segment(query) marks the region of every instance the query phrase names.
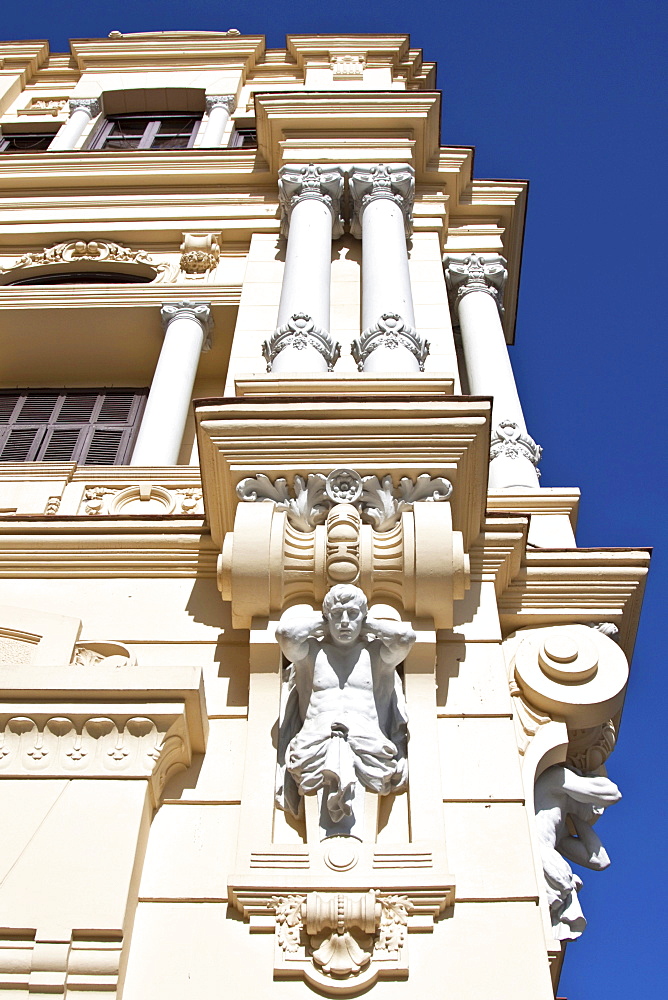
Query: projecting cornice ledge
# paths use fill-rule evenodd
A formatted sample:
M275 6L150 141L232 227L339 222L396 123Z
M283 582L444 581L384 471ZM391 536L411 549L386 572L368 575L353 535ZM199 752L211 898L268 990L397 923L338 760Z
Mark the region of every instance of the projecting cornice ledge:
M441 101L439 92L378 91L353 92L321 92L257 93L255 99L259 151L274 172L289 161L355 163L399 162L412 164L419 182L438 163Z

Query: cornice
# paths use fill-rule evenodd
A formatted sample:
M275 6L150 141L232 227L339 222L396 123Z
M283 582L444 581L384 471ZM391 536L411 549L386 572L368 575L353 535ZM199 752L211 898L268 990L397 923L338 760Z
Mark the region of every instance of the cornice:
M159 308L166 302L181 301L187 293L192 294L193 284L149 284L143 285L79 285L74 297L70 286L0 286L0 309L40 309L61 308L78 310L88 308ZM206 285L206 299L213 306L237 306L240 300L241 285Z
M189 188L196 192L203 184L218 188L222 185L272 184L268 166L258 159L257 151L229 149L216 150L195 149L188 151L80 151L33 154L0 154L3 191L15 190L23 195L32 188L38 190L42 196L51 190L58 191L65 189L80 190L81 186L99 189L100 202L104 202L112 191L135 185L145 190Z
M0 42L0 77L20 73L24 83L30 79L49 58L49 43L45 40L31 40L29 41L10 41Z
M170 516L158 518L141 516L92 518L87 516L67 517L47 516L0 518L0 578L116 578L120 577L169 578L216 577L216 552L213 547L209 533L201 516Z
M488 511L497 515L508 513L523 515L539 514L544 515L564 515L568 516L574 531L577 524L577 519L580 496L580 490L576 488L540 488L542 489L523 492L490 491L488 495L487 504Z
M504 634L527 626L610 621L619 627L619 642L629 659L632 655L646 577L649 567L650 551L646 549L601 548L597 549L530 549L526 551L521 570L499 599L498 605Z
M287 52L296 60L298 65L303 68L308 56L328 58L329 53L346 53L357 52L366 53L368 57L381 57L384 64L389 59L395 64L406 59L409 55L410 38L409 34L372 34L322 35L307 34L303 35L286 35Z
M80 70L98 70L117 71L125 69L169 68L180 69L195 65L200 69L207 67L213 69L229 68L231 64L239 64L249 71L265 51L265 36L247 36L218 33L175 32L169 33L142 34L102 39L75 39L70 42L71 52Z
M377 138L403 138L415 143L410 158L418 180L425 174L428 164L438 153L440 120L440 93L423 91L338 91L334 92L261 92L255 93L255 103L259 150L274 171L286 160L284 147L293 138L304 138L311 135L320 140L325 132L330 148L329 161L354 162L356 157L345 152L348 146L356 147L358 136L374 143ZM323 120L327 121L327 128L323 131Z

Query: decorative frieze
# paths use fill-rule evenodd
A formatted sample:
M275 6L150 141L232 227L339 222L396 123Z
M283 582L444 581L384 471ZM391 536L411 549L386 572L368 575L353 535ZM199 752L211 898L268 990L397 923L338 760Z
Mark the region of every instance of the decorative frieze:
M67 98L47 97L41 98L32 98L26 107L17 110L17 115L21 116L28 115L33 115L42 117L48 115L55 117L62 113L68 103Z
M491 295L502 313L503 291L508 274L506 267L506 260L498 254L484 254L472 253L465 255L451 255L444 258L446 282L451 295L457 304L465 295L475 292L481 292Z
M369 356L375 351L379 349L395 350L403 347L416 357L420 371L424 371L424 365L429 352L429 342L416 331L413 327L409 325L397 313L384 313L374 325L364 331L359 338L355 338L352 344L351 352L359 370L362 371Z
M142 250L134 250L103 239L89 240L80 239L67 241L39 251L27 253L16 259L10 267L3 269L5 272L20 268L48 265L70 264L85 261L128 264L144 264L150 266L157 274L167 269L167 263L156 263L148 253Z
M331 507L339 503L350 503L359 511L362 521L373 526L377 532L388 532L398 523L404 511L412 510L416 502L449 500L453 492L452 484L445 477L433 477L425 472L414 479L402 476L396 486L390 474L361 476L352 469L338 469L326 476L321 473L309 474L306 479L297 475L290 486L285 478L279 477L273 481L263 473L243 480L237 485L237 494L241 500L252 502L270 500L279 511L285 511L291 524L302 531L312 531L319 524L323 524Z
M331 55L330 64L334 80L341 79L362 79L366 62L364 54L347 53Z
M311 317L304 313L294 313L286 323L278 328L268 340L264 341L262 348L263 356L266 362L268 372L272 371L273 363L280 353L288 348L300 351L311 349L315 350L325 359L328 371L332 371L340 355L341 348L339 343L334 341L328 332L317 327Z
M412 228L412 212L414 199L415 181L413 168L407 165L379 164L370 168L364 167L356 167L352 170L349 182L353 200L353 217L351 227L352 234L358 238L362 238L362 217L365 210L372 202L380 199L389 200L399 207L403 215L406 235L410 235Z
M281 231L284 236L288 235L293 210L301 202L308 200L316 200L327 206L332 216L332 238L338 238L343 232L343 220L340 213L340 203L343 190L343 170L339 167L323 167L312 164L299 167L285 166L280 169L278 182L279 202L281 209Z
M201 488L182 488L149 482L139 482L134 484L107 486L103 484L86 486L78 513L91 516L112 515L141 515L194 514L203 512L202 493Z
M501 456L509 459L526 458L535 466L539 464L542 454L542 449L521 427L517 422L510 420L502 420L492 429L490 447L490 461Z

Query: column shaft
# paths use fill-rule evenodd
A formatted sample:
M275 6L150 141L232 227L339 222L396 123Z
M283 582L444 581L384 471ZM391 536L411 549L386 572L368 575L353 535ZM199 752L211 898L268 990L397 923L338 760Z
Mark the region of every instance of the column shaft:
M167 322L164 341L153 379L142 423L130 465L177 465L190 405L201 352L204 347L210 308L204 304L180 303L162 310Z
M352 344L352 354L360 370L374 372L421 371L428 352L428 343L416 333L406 239L410 230L414 187L413 169L407 166L388 166L382 164L372 168L354 168L350 183L354 202L353 235L361 236L363 248L362 275L362 334Z
M75 149L80 138L90 121L100 113L101 106L99 99L78 99L70 101L70 115L68 119L61 127L49 146L49 151L66 151Z
M331 251L332 238L342 232L339 207L344 177L340 168L322 168L311 165L304 167L283 167L279 176L279 193L282 212L282 230L287 236L286 257L276 330L262 348L269 372L314 372L331 370L340 354L339 345L334 343L329 333L330 315Z
M208 117L202 148L221 148L224 135L234 104L234 97L230 95L223 96L207 96L205 100Z
M470 394L493 396L489 483L490 488L539 488L537 466L542 451L528 434L520 400L509 356L499 312L503 287L506 279L505 260L497 255L470 254L463 257L446 258L446 276L454 302L453 308L458 315Z
M397 313L411 326L415 325L414 309L410 281L404 215L401 208L395 201L382 197L370 202L363 210L362 219L363 269L362 276L362 329L370 328L383 313Z

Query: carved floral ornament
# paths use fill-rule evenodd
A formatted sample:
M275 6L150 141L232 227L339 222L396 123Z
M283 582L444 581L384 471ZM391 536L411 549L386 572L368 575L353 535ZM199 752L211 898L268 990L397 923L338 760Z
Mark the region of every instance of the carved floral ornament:
M514 420L502 420L492 430L490 446L490 461L500 457L514 459L522 457L527 459L536 467L540 461L542 454L542 447L535 442Z
M9 268L0 269L5 274L18 269L44 267L59 267L86 262L93 262L102 264L143 265L144 274L147 267L153 270L156 278L168 269L168 263L155 263L149 254L142 250L134 250L106 240L85 240L81 239L64 242L36 252L30 252L15 260Z
M391 350L403 348L409 351L417 359L420 372L424 370L425 361L429 354L430 343L396 313L383 313L377 322L363 332L359 338L355 338L352 344L351 352L359 370L363 371L365 362L371 353L379 348Z
M405 949L408 917L413 905L407 897L371 890L365 893L315 892L272 897L271 904L276 916L276 971L301 973L308 981L329 993L349 993L352 987L356 991L372 983L384 972L407 972Z
M276 330L268 340L264 341L262 348L262 353L267 365L267 371L271 372L273 361L285 349L301 350L314 349L324 357L327 363L327 370L332 371L341 353L340 343L334 341L329 333L316 326L311 317L305 313L294 313L287 322Z
M360 476L355 470L340 468L326 476L321 473L310 473L306 478L296 475L292 487L282 476L273 481L264 474L242 480L237 487L237 494L243 502L270 501L281 511L285 511L291 525L298 530L309 532L326 521L328 513L335 504L348 503L357 509L363 522L372 525L377 532L387 532L397 525L403 511L412 509L416 502L449 500L453 490L452 483L443 477L433 477L425 472L414 480L403 476L396 487L390 474L379 477L375 475Z
M279 171L278 185L281 214L281 234L287 237L292 210L303 200L317 200L326 205L332 214L332 236L336 239L343 234L343 220L340 213L340 205L344 182L344 174L341 167L324 167L313 164L302 166L284 166Z

